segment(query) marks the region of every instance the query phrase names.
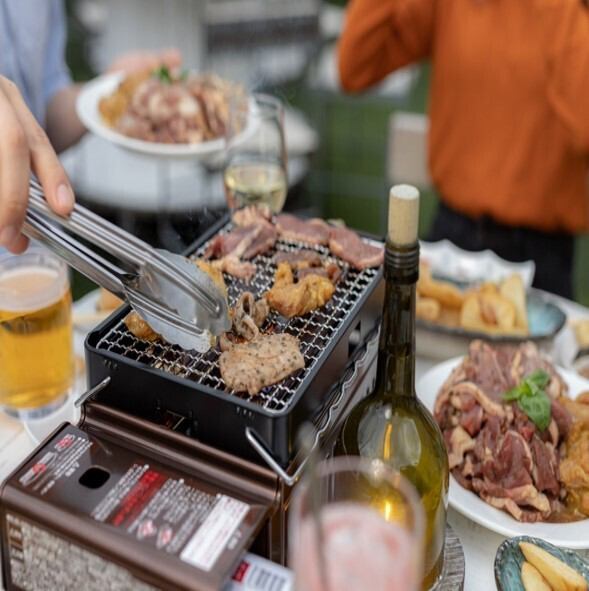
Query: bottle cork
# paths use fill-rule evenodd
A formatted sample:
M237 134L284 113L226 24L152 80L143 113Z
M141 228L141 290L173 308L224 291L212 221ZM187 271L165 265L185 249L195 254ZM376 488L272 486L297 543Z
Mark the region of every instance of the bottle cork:
M390 190L389 202L388 237L391 243L397 246L407 246L416 243L418 238L419 200L420 195L419 191L416 187L406 184L394 185Z

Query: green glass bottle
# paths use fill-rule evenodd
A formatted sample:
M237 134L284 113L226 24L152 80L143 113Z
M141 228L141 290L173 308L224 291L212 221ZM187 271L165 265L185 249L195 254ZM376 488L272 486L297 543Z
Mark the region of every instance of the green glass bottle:
M418 491L424 507L426 519L423 590L430 589L441 575L443 564L449 473L447 455L441 432L430 413L415 395L415 314L416 284L419 272L419 245L417 235L419 211L419 190L407 185L392 187L389 200L389 228L386 247L384 268L386 287L378 355L376 384L373 392L353 409L345 421L337 444L336 453L381 459L408 478Z

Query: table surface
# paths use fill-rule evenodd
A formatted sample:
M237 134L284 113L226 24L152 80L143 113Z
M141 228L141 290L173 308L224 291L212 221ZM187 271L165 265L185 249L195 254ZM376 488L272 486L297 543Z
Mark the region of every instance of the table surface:
M493 563L497 548L505 538L474 523L451 508L448 517L449 522L463 544L466 566L465 591L494 591L496 588L493 575ZM34 448L35 444L21 423L0 413L0 483ZM563 308L570 321L582 317L589 317L589 309L560 298L555 298L557 304ZM417 380L438 362L418 357L416 371ZM77 330L75 336L75 348L78 355L83 355L83 331ZM564 334L565 331L571 332L568 326L563 329L563 334L557 338L557 342L566 343L568 335Z

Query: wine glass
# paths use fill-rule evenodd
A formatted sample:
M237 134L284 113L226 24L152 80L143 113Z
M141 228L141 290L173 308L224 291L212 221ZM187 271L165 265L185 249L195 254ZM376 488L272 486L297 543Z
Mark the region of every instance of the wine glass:
M293 499L289 517L289 562L295 573L295 588L299 591L343 591L363 589L374 591L418 591L422 578L424 511L416 491L402 475L378 460L371 460L354 456L342 456L319 463L315 476L297 486L293 493Z
M253 94L253 104L249 111L250 120L244 128L242 123L243 117L242 107L234 105L227 131L226 157L223 177L228 206L233 211L249 206L266 207L273 213L279 213L283 208L287 193L286 151L284 133L284 110L281 101L275 97L263 94Z

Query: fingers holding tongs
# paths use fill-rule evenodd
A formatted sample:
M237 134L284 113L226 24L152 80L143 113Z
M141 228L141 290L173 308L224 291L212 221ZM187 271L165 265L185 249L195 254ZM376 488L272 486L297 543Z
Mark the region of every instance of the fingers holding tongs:
M211 333L219 334L228 328L228 303L209 276L184 257L156 249L85 208L77 204L68 218L61 217L49 208L40 184L31 178L29 190L30 197L24 229L25 234L43 244L80 272L101 286L124 299L167 341L189 349L206 350L210 347ZM118 261L118 266L97 253L96 249L108 253ZM76 238L86 240L87 246Z

